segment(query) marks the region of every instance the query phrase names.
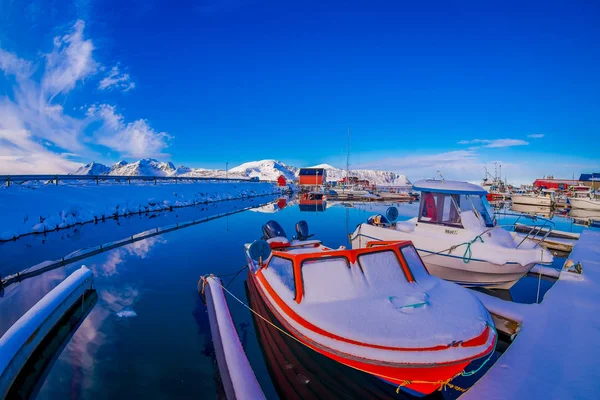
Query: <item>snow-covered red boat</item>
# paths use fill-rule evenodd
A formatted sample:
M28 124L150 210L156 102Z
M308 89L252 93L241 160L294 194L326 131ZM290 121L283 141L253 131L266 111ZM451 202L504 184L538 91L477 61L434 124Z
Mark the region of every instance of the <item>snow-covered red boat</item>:
M410 392L422 395L431 393L462 373L472 361L489 356L494 350L497 336L491 316L478 299L466 289L428 274L417 252L410 241L394 242L375 242L364 248L349 250L344 248L332 249L315 240L309 240L307 224L302 221L296 225L297 237L289 241L281 227L274 221L270 221L263 227L264 239L245 245L249 268L249 284L254 285L266 305L281 324L297 339L310 348L334 360L385 380Z

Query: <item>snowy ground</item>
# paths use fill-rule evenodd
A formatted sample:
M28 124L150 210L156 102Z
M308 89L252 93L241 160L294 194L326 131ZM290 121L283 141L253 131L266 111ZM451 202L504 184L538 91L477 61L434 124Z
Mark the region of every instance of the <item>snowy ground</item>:
M490 311L521 321L522 328L514 342L482 379L460 398L467 399L565 399L569 398L586 399L597 399L600 393L600 371L597 367L600 356L600 351L597 344L600 333L600 259L600 232L585 230L568 258L576 264L580 262L583 270L582 275L561 271L559 279L545 297L541 304L519 304L507 302L481 293L475 293Z
M270 183L260 182L243 182L239 183L219 182L193 182L189 183L136 184L100 185L91 184L83 185L53 184L39 185L13 185L9 187L0 187L0 240L10 240L29 233L42 233L104 218L169 209L173 207L181 207L205 203L273 194L278 193L280 189Z

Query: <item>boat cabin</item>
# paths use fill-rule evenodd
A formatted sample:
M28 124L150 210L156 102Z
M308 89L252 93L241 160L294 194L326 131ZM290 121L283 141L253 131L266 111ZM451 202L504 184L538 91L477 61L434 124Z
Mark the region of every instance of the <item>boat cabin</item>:
M473 216L478 220L480 225L491 227L495 226L494 214L486 198L487 192L479 186L465 182L438 180L421 180L413 185L413 189L421 192L420 208L418 218L419 223L442 225L460 228L468 228L477 222Z
M278 247L259 271L271 285L275 286L278 293L300 304L304 298L313 301L341 299L354 294L348 289L354 286L359 273L372 283L382 278L381 286L388 280L399 282L411 283L428 274L416 250L410 241L378 242L374 241L366 248L349 250L345 249L334 250L319 244L304 246L291 245L287 247Z

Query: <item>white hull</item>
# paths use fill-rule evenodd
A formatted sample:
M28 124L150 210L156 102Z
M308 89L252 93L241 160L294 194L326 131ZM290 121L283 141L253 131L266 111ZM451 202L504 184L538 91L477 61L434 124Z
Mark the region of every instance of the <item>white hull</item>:
M401 231L391 228L384 228L361 223L352 236L352 248L366 247L368 242L376 240L394 241L411 240L417 249L430 274L466 286L502 289L509 289L538 262L552 262L552 257L549 253L545 260L539 260L539 249L526 249L504 248L488 243L475 242L470 246L471 251L470 255L466 252L467 246L461 244L473 239L474 233L463 230L455 234L445 234L443 226L440 234L434 231L437 226L424 227L422 223L418 225L424 232L409 232ZM497 262L501 258L516 260L524 255L528 261L522 264L516 261ZM448 251L453 245L458 247Z
M514 204L533 205L538 206L543 206L550 207L554 204L550 197L536 196L512 195L511 199Z
M572 198L569 200L572 207L578 209L592 210L596 210L600 211L600 200L595 200L587 198Z

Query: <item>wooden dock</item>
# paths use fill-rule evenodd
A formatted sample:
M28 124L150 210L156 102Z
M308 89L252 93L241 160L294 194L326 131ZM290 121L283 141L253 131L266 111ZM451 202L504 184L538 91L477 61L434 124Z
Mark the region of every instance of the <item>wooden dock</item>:
M513 343L492 367L461 399L536 399L540 398L567 399L598 399L600 392L600 371L597 367L600 353L597 343L600 338L600 238L600 232L585 230L576 243L555 285L548 291L540 304L523 304L511 303L482 293L474 292L492 313L519 323L520 329Z

